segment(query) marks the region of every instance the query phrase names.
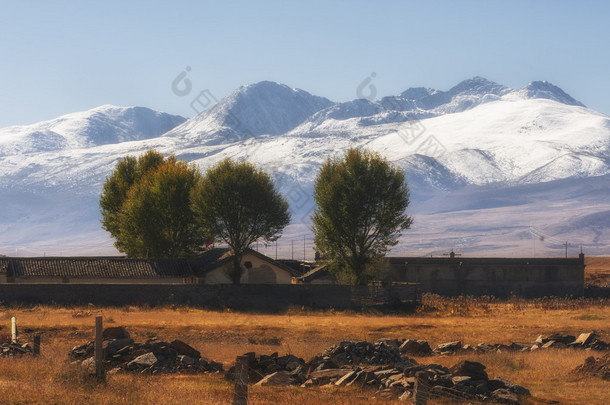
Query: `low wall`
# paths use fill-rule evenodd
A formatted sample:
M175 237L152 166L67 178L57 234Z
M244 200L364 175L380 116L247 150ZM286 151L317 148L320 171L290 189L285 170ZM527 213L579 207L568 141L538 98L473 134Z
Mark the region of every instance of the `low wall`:
M335 285L195 285L162 285L150 284L146 285L88 284L0 284L0 299L4 304L15 303L41 304L78 305L94 304L114 306L147 304L154 305L171 304L252 309L278 309L293 306L345 309L374 305L393 305L417 302L422 298L417 284L408 284L396 286L380 286L358 287Z
M506 297L512 295L527 297L560 296L582 296L584 292L584 258L534 258L530 259L520 258L456 258L390 258L390 274L393 280L420 283L422 291L436 293L443 295L492 295L498 297Z

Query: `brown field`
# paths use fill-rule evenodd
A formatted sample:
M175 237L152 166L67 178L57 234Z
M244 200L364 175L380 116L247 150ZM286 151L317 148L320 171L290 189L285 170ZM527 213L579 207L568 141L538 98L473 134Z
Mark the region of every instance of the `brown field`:
M179 338L193 345L206 357L224 363L226 368L239 355L249 351L270 354L275 351L294 354L307 360L338 341L351 339L408 338L426 339L433 345L453 340L461 340L465 343L510 343L514 341L533 341L540 334L559 332L574 334L595 330L604 341L610 341L610 300L580 299L487 301L483 299L443 299L427 295L424 305L415 313L399 314L305 311L295 309L278 314L242 313L222 312L180 307L154 308L129 307L123 308L57 308L48 306L27 308L4 307L0 312L0 334L10 331L10 317L17 316L22 341L29 341L34 333L42 332L42 357L0 358L0 404L66 404L231 403L233 387L219 375L164 375L150 376L121 374L109 377L106 384L98 386L67 360L67 353L71 348L92 338L95 315L103 315L105 326L125 325L137 342L154 335L167 340ZM439 363L450 366L464 358L481 362L487 366L490 377L501 376L529 388L534 397L569 404L607 404L610 397L610 382L595 378L574 376L569 372L593 353L581 350L551 350L528 353L471 354L466 356L416 358L421 363ZM257 404L345 404L388 403L373 400L374 391L351 388L263 388L250 386L250 403ZM281 339L281 345L271 346L248 343L263 337Z
M585 281L587 285L610 286L610 257L605 257L601 256L597 257L587 257L586 255L585 260L586 269L585 267Z

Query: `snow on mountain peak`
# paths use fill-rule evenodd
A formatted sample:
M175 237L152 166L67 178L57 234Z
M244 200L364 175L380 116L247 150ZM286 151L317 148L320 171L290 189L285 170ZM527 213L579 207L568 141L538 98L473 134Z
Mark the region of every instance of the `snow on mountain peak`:
M331 101L322 97L315 96L303 90L297 89L271 81L264 81L253 84L242 86L221 100L217 104L180 126L169 132L166 136L183 138L199 144L212 144L229 143L254 136L266 134L273 135L282 134L294 128L317 112L332 105Z
M526 98L531 99L541 98L553 100L564 104L585 107L585 105L575 99L558 87L546 81L533 81L517 92Z
M64 149L84 148L102 145L153 138L159 136L185 121L185 118L160 112L144 107L120 107L107 104L82 112L71 113L54 119L24 126L13 126L0 129L0 155L43 152Z
M458 84L449 90L448 93L455 95L462 94L479 95L483 96L487 94L501 95L510 90L504 86L479 76L474 77L463 81Z

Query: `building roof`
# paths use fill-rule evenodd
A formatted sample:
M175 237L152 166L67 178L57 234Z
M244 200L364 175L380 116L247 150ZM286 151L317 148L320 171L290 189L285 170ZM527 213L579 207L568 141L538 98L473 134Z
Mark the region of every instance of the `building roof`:
M187 277L193 275L188 261L184 259L130 259L114 257L46 257L44 258L0 258L0 271L6 271L8 276L21 277L55 277L78 278L113 278L117 279L136 278L143 279L150 278Z
M308 282L322 277L329 276L333 278L337 278L328 271L328 264L323 264L318 266L317 266L308 272L297 278L299 280L304 282Z
M191 261L191 266L195 274L200 275L204 274L221 265L227 262L227 258L231 257L230 249L226 248L211 248L201 254Z
M229 248L213 248L204 252L196 258L191 261L191 266L194 273L198 276L202 276L211 271L231 261L233 256ZM256 251L248 248L245 253L253 255L271 264L284 270L294 277L299 276L300 272L291 268L290 267Z

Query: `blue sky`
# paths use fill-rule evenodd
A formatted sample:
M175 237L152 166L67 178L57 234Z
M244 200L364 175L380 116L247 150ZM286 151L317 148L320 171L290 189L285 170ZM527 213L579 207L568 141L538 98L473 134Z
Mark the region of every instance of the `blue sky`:
M588 106L610 115L610 30L607 23L610 16L610 4L602 1L429 1L309 1L304 2L268 1L199 2L117 1L91 2L63 1L2 1L0 16L0 127L31 123L106 104L143 106L191 117L193 113L189 104L199 91L207 89L219 99L242 85L264 80L281 82L336 101L356 99L356 87L374 71L374 84L380 96L399 93L409 87L423 86L446 90L464 79L479 75L508 86L518 88L533 80L549 80ZM192 67L187 77L192 82L193 92L181 97L171 92L171 83L187 66Z

